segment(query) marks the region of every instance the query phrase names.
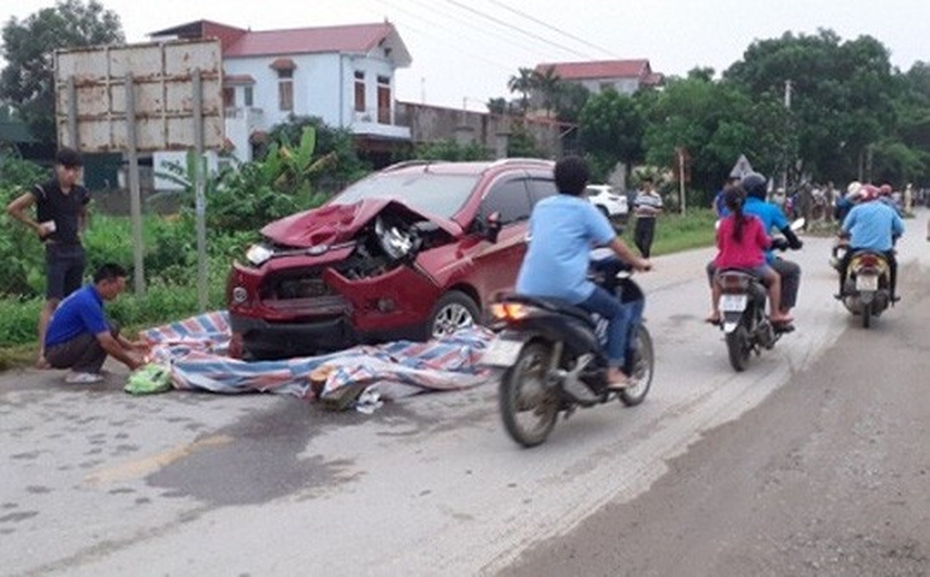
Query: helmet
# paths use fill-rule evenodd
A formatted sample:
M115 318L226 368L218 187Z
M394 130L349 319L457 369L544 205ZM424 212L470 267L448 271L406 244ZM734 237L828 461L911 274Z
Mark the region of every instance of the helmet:
M862 188L862 184L857 181L851 181L847 188L847 193L846 197L850 200L856 200L859 196Z
M881 193L879 188L871 184L864 184L861 188L859 195L861 201L865 202L877 199Z
M879 188L880 192L880 196L890 196L892 193L892 187L888 184L884 184Z
M761 174L753 172L745 175L741 180L741 184L749 197L754 197L762 200L766 200L767 188L767 179Z

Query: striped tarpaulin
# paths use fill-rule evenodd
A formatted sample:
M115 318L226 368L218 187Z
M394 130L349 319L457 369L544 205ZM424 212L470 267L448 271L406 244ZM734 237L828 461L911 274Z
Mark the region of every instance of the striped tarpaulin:
M397 398L431 390L450 390L470 387L479 383L487 376L476 363L492 337L490 332L480 327L463 330L450 337L426 342L399 341L376 346L360 346L326 355L274 361L245 362L225 355L231 337L226 312L212 312L144 331L141 335L153 344L153 361L170 365L174 388L225 393L269 392L293 395L305 399L316 398L311 388L310 373L321 367L331 368L322 391L322 398L334 397L345 391L345 387L356 386L376 392L383 398Z

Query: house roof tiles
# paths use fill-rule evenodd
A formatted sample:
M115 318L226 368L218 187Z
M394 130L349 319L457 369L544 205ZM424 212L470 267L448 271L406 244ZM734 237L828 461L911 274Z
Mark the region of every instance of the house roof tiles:
M366 53L383 44L399 66L408 66L411 57L391 22L257 31L246 30L206 20L201 20L150 33L152 37L175 36L186 39L215 37L220 39L224 58L322 53Z
M637 78L644 79L652 74L648 59L634 59L632 60L593 61L578 62L546 63L537 65L536 71L542 73L552 67L557 75L564 80L576 80L614 78Z

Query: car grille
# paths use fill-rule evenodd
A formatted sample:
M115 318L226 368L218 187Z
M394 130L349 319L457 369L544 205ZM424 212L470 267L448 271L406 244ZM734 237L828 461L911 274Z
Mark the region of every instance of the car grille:
M278 300L289 299L301 299L325 297L334 294L331 288L320 278L312 278L303 277L299 278L284 279L278 282L276 291Z

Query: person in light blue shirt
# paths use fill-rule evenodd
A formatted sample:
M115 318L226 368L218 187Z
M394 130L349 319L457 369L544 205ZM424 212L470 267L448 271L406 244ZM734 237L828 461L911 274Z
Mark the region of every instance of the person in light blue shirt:
M849 238L849 246L839 264L840 276L840 290L836 297L841 298L849 264L855 252L863 250L875 251L883 254L888 262L890 271L890 294L892 302L899 300L896 294L897 264L894 252L894 241L904 233L903 221L895 210L879 200L880 192L878 188L872 185L864 185L860 194L860 203L851 209L842 223L840 236Z
M631 320L627 311L615 296L592 282L587 276L591 249L601 246L608 246L622 259L638 270L649 270L651 263L635 254L616 234L608 219L584 197L584 191L589 179L589 170L586 162L578 156L569 156L557 161L554 170L555 183L561 194L546 198L535 205L529 223L530 243L517 277L516 292L527 295L562 299L608 320L607 341L608 372L607 380L611 389L621 389L626 385L627 377L621 368L624 364L627 338Z

